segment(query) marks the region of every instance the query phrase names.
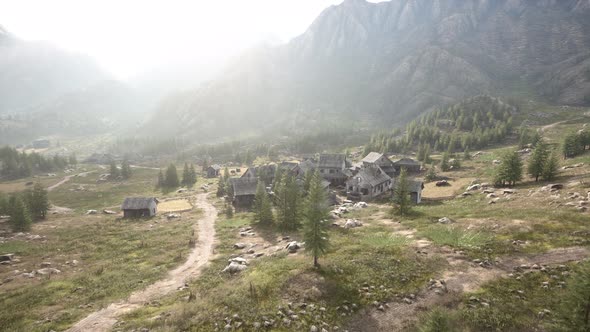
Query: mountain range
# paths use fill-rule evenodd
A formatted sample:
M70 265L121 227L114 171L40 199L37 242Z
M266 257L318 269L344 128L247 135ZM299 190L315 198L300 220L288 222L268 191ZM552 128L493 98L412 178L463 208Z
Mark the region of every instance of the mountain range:
M389 126L412 119L424 112L473 95L486 94L534 99L554 104L590 105L590 0L395 0L373 4L362 0L345 0L342 4L326 8L304 33L282 46L252 49L228 66L225 71L199 89L167 98L144 129L162 136L187 135L202 139L262 130L303 131L307 128L316 128L336 122L348 122L358 125Z

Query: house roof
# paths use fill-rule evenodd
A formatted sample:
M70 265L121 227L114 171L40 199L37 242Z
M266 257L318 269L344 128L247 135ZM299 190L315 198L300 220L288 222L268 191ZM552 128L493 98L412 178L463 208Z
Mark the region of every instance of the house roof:
M342 154L321 154L319 160L319 164L318 162L319 167L337 168L341 168L345 166L346 162L346 155Z
M369 154L362 159L362 162L370 163L374 163L378 161L382 156L383 158L383 154L375 152L370 152Z
M303 161L299 164L299 168L301 169L303 173L306 173L315 169L316 168L316 164L312 161L308 159L308 160Z
M412 166L420 166L420 163L417 161L413 159L409 158L402 158L393 162L396 165L401 166L405 165Z
M234 196L255 195L257 187L258 181L257 179L239 178L231 178L230 182L232 186Z
M124 201L121 208L123 210L132 210L149 209L152 202L153 202L154 200L157 205L158 201L155 197L129 197L124 199Z
M362 184L368 184L372 186L376 186L385 182L392 179L378 166L372 166L368 167L363 167L355 176L350 179L355 180L360 182Z
M221 170L221 166L217 164L215 164L208 167L212 168L217 171Z
M411 192L421 192L424 186L422 181L418 180L408 179L408 190ZM397 184L397 181L396 181L393 186L394 188Z
M252 179L253 178L258 178L261 174L262 173L267 172L267 175L274 176L276 171L276 164L267 164L269 165L264 165L256 167L250 167L242 174L241 178L248 178L248 174L251 174Z

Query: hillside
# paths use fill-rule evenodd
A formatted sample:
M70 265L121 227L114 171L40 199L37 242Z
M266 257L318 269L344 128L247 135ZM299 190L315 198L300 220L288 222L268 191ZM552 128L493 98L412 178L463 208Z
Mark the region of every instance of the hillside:
M22 112L33 106L49 101L71 91L86 87L97 82L109 78L107 74L89 57L64 51L46 43L38 42L23 41L12 35L5 28L0 28L0 80L0 114Z
M424 111L467 97L482 94L519 96L557 104L586 105L590 94L590 76L586 69L590 64L590 24L586 18L590 10L590 2L579 0L533 2L524 0L476 1L445 0L431 1L424 0L369 3L362 0L346 0L341 5L328 7L304 33L287 44L279 47L254 49L238 59L219 76L196 91L173 96L163 103L147 128L168 136L180 133L199 138L212 138L254 130L271 131L279 128L300 131L334 121L386 126L401 121L411 120Z

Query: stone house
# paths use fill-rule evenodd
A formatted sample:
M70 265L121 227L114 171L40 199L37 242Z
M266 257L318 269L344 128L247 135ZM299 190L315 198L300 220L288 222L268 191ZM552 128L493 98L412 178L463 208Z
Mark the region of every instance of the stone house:
M349 178L346 182L347 197L350 199L365 201L373 199L382 195L390 191L393 179L388 175L377 165L369 165L360 169L357 174Z
M420 162L410 158L402 158L393 162L393 165L398 175L402 168L406 169L408 173L419 173L421 169L421 165Z
M421 203L422 193L423 188L424 190L424 185L422 181L414 179L409 179L408 182L408 188L410 195L411 200L413 204L417 204ZM392 189L395 189L396 183L395 181L392 186Z
M237 208L250 208L254 201L256 193L258 182L258 178L233 178L229 180L233 190L233 199L232 204Z
M157 211L157 206L159 202L156 197L129 197L124 200L121 208L124 214L124 218L131 218L152 217L156 215Z
M206 171L207 178L215 178L219 176L221 171L221 166L217 164L215 164L210 166L209 166Z
M347 173L347 162L346 155L342 154L321 154L318 162L317 167L319 170L320 174L323 178L331 183L331 185L336 186L345 184L348 177Z
M394 164L388 157L383 154L375 152L370 152L366 157L362 159L362 167L365 167L373 165L379 166L389 177L393 178L396 174L400 174L396 170Z

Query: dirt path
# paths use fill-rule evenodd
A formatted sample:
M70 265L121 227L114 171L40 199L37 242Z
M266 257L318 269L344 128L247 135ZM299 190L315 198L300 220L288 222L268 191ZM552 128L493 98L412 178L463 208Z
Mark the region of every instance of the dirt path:
M438 255L449 263L449 268L439 276L439 280L444 280L446 291L441 295L435 291L439 288L422 289L410 303L402 302L391 302L386 311L380 311L374 308L369 308L358 313L356 318L353 318L347 329L352 332L369 331L402 331L413 326L417 320L418 314L436 306L454 306L460 303L462 293L475 291L488 282L510 273L516 268L524 264L530 265L534 264L545 265L559 264L581 260L590 256L589 250L582 247L562 248L549 251L545 253L532 255L522 255L507 257L500 260L491 268L485 268L471 262L461 255L448 248L435 246L429 240L417 238L415 230L398 223L383 221L383 223L390 224L393 233L412 239L412 244L419 252Z
M51 191L57 188L67 182L73 177L86 175L96 172L94 171L87 171L89 172L84 172L82 173L69 175L64 177L62 180L55 184L47 188L47 191Z
M141 307L147 302L170 293L182 286L189 280L198 276L203 268L208 262L213 253L213 247L215 235L215 230L214 225L217 215L217 211L215 207L207 201L207 194L198 194L196 202L196 207L203 210L204 215L195 226L198 236L198 241L196 246L184 264L173 270L169 274L165 279L160 280L144 289L131 294L128 299L117 303L113 303L101 310L91 314L77 323L67 331L74 332L87 332L106 331L110 330L117 321L118 317Z

